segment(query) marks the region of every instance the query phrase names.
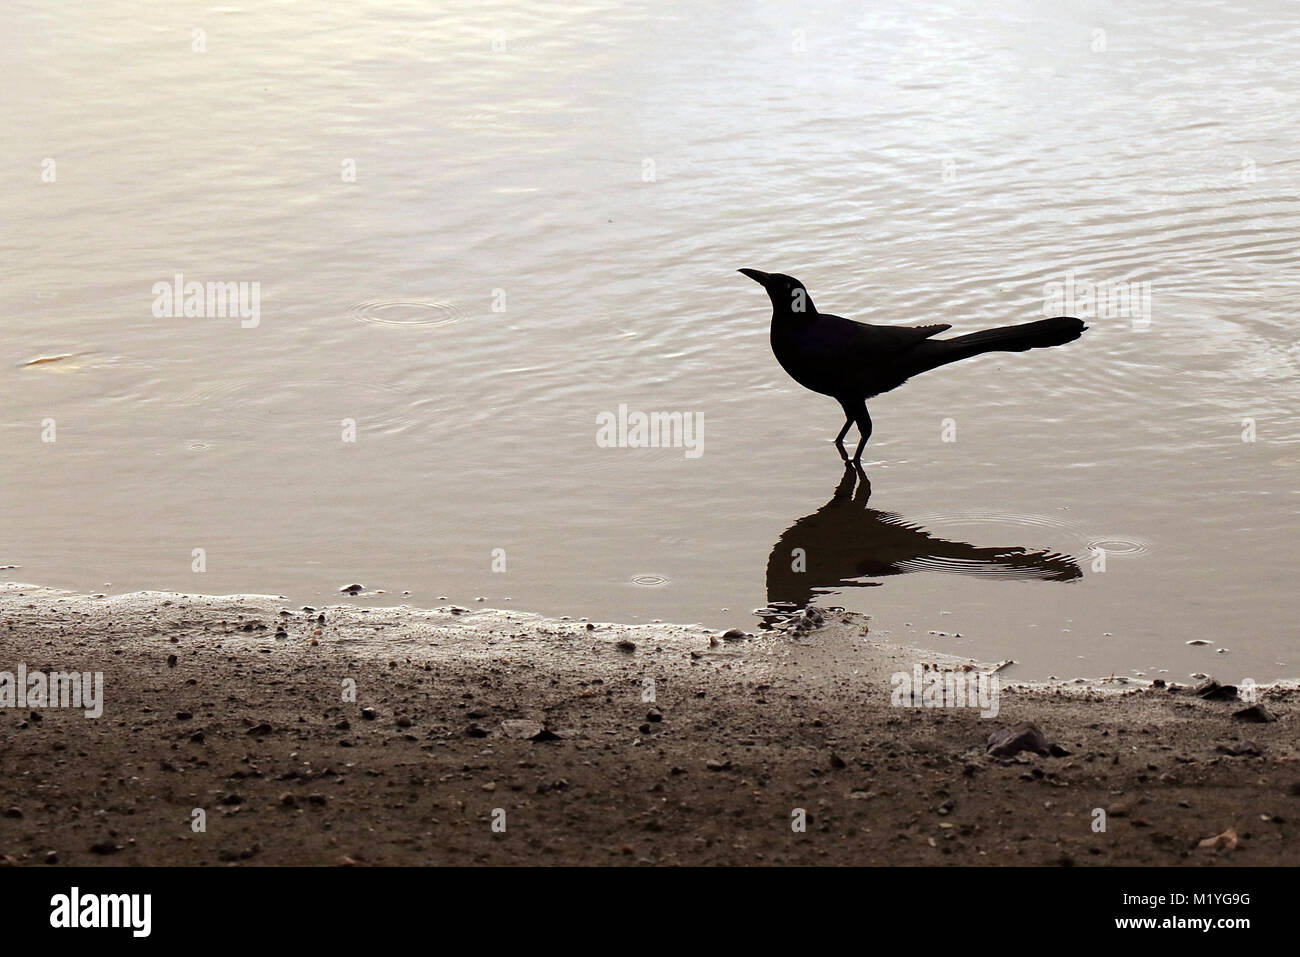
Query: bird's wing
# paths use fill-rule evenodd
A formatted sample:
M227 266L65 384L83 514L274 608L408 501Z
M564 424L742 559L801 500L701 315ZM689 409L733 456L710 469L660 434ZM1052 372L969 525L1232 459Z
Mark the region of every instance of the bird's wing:
M913 327L869 324L838 317L824 316L834 322L841 344L864 348L874 353L900 352L909 349L919 343L951 328L951 324L935 324Z

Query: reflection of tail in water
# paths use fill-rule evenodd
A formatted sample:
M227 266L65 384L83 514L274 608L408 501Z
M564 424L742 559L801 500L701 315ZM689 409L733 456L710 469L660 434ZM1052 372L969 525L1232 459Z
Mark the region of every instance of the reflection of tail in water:
M1011 580L1073 581L1082 577L1082 571L1075 559L1060 553L1027 550L1022 547L978 547L965 542L937 538L918 525L908 523L898 515L866 507L872 490L868 479L848 467L830 500L815 512L794 522L774 545L767 564L767 601L789 601L801 606L811 601L814 595L841 588L881 584L867 579L927 570Z

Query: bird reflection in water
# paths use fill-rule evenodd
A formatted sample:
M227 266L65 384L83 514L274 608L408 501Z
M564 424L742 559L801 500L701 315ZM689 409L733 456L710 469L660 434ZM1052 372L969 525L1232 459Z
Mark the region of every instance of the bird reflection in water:
M816 511L792 523L774 546L768 560L766 578L768 605L803 608L817 595L847 587L863 587L883 584L873 579L921 570L937 571L1010 580L1074 581L1083 577L1082 569L1074 558L1057 552L1029 551L1022 547L978 547L966 542L942 539L896 514L867 507L872 488L865 474L848 466L831 499Z

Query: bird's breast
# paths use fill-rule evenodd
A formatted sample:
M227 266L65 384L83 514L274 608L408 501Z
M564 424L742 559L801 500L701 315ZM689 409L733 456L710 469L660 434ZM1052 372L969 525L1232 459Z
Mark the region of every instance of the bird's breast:
M790 377L807 389L824 395L835 395L842 388L845 375L848 370L847 357L840 351L825 348L816 332L815 324L807 322L798 325L773 319L770 337L771 348L778 362Z

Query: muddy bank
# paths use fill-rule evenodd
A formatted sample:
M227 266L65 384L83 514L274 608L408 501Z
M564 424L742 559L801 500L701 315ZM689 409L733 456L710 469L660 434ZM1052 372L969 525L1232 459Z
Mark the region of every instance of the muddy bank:
M919 663L970 676L988 669L874 640L863 617L835 612L804 630L727 640L701 627L557 621L512 612L344 605L304 610L270 596L209 597L156 593L100 598L8 583L0 587L0 671L103 672L102 716L55 706L0 707L0 857L17 864L711 864L1296 864L1300 790L1294 687L1261 688L1258 700L1279 720L1256 724L1235 716L1246 704L1131 683L1120 687L1029 687L1002 671L995 717L981 717L980 708L893 707L896 675L913 675ZM1057 753L993 757L985 748L991 733L1027 721L1037 724ZM1218 834L1217 850L1198 846Z

